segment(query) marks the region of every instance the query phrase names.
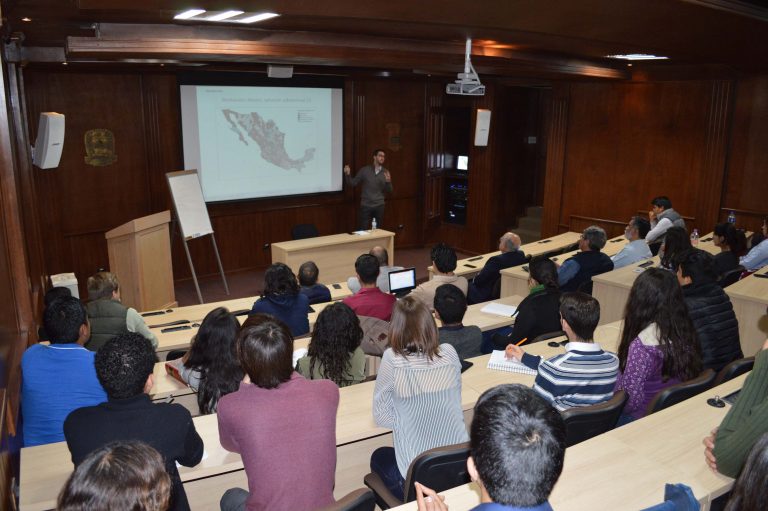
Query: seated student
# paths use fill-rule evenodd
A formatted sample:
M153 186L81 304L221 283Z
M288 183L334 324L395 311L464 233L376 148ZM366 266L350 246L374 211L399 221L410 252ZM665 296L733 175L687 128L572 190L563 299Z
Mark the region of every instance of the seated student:
M91 336L85 346L92 351L97 351L110 339L119 334L130 332L138 333L150 341L155 350L158 345L157 337L147 326L142 318L135 309L122 305L120 296L119 283L116 275L108 272L99 272L88 278L87 285L89 301L86 306L91 327Z
M752 448L743 468L733 487L731 496L724 511L760 511L764 509L768 498L768 487L765 483L768 478L768 434L763 434Z
M714 245L720 248L720 252L714 256L718 275L718 278L727 272L733 270L739 266L739 258L747 253L747 246L746 237L743 230L737 228L732 224L727 222L717 224L714 229L713 241Z
M72 473L60 493L57 502L57 511L112 510L164 511L168 509L171 485L170 477L166 471L162 456L154 448L140 441L111 442L90 453Z
M396 300L394 296L382 292L377 286L376 282L380 272L379 261L373 256L369 254L363 254L356 259L355 266L357 277L362 287L357 293L344 299L343 303L350 307L358 316L366 316L378 318L384 321L389 321L392 313L392 308Z
M433 307L435 292L438 287L444 284L452 284L457 287L466 295L468 288L468 283L466 278L453 274L457 264L457 258L455 250L442 242L431 249L431 256L433 271L433 278L418 286L409 294L420 300L431 309Z
M218 307L209 312L203 320L197 333L192 340L190 349L180 360L168 362L177 367L181 378L196 392L200 414L215 413L218 401L222 396L237 390L244 374L236 358L235 342L241 326L238 321L225 307Z
M405 269L401 266L390 266L388 252L384 247L379 246L375 246L368 253L378 259L380 271L376 283L377 287L384 293L390 293L389 280L388 274L391 272ZM358 278L356 277L351 277L347 279L347 284L350 290L353 294L357 293L362 287Z
M674 260L677 255L693 248L691 244L690 237L683 227L673 227L667 230L665 237L659 252L660 262L659 267L668 270L673 270Z
M327 286L318 283L319 274L319 270L316 264L312 260L304 263L300 266L298 276L300 286L300 293L307 296L310 305L319 303L330 302L332 298L330 290Z
M700 350L695 331L686 307L680 287L675 276L672 272L656 268L648 268L638 276L630 292L625 308L624 319L618 351L620 372L614 390L625 390L628 395L628 400L618 424L624 424L644 416L648 405L656 394L667 387L697 377L702 370Z
M565 347L566 353L545 360L540 357L531 355L512 343L506 349L506 355L519 361L538 372L533 388L558 410L562 411L575 406L588 406L611 399L618 372L618 359L615 354L603 351L592 338L600 318L600 305L596 299L583 293L564 293L561 299L560 310L562 328L570 341Z
M743 358L740 342L738 322L729 297L716 281L717 275L714 257L707 252L695 248L678 254L675 260L677 276L690 317L696 330L696 334L701 351L703 368L711 368L718 372L731 361Z
M365 354L360 346L363 334L358 317L350 307L342 303L336 302L326 307L320 312L314 326L307 354L298 360L296 371L307 379L329 379L340 387L344 387L364 381L366 377L366 358Z
M44 296L44 304L43 317L45 313L45 309L47 309L53 301L59 298L70 297L72 296L70 289L66 287L53 287L47 291ZM43 341L49 341L50 339L43 325L38 328L38 342Z
M768 338L756 356L754 367L747 377L736 402L728 411L720 426L713 431L711 436L704 439L706 460L711 468L729 477L736 477L740 472L751 449L761 436L768 433L768 367Z
M529 295L518 305L515 323L511 334L504 336L496 334L493 338L494 349L500 350L505 349L508 344L517 344L526 338L529 344L539 335L561 330L560 313L560 291L557 278L557 268L554 262L546 258L536 258L529 265Z
M672 207L672 202L667 196L658 196L651 200L652 209L649 212L649 217L651 229L645 237L646 242L650 244L654 242L663 241L665 235L668 229L675 226L685 229L685 221Z
M633 216L625 228L625 236L629 243L623 247L621 251L610 258L614 264L614 269L616 269L653 257L645 237L650 229L649 221L639 216Z
M308 318L309 304L307 296L300 293L297 279L289 267L282 263L274 263L266 270L264 280L265 286L261 296L254 304L250 314L263 313L270 314L284 322L290 329L293 336L300 336L309 333L309 322Z
M461 363L455 350L450 344L439 344L438 332L433 317L425 304L412 296L407 296L395 304L389 333L390 347L383 354L376 381L373 398L373 414L376 424L393 430L394 447L382 447L375 450L371 457L371 471L377 473L395 496L402 500L404 480L411 463L416 456L429 449L466 441L467 436L461 404Z
M503 384L488 390L482 394L475 405L470 435L470 456L467 461L468 473L481 489L481 503L472 511L552 511L548 498L563 469L566 446L566 428L561 415L543 399L530 389L521 385ZM447 510L443 498L430 489L416 482L418 511Z
M565 292L581 291L591 295L592 289L591 277L610 271L614 268L611 258L601 252L607 241L606 231L597 226L590 226L584 230L578 244L580 252L566 260L558 270L558 282L561 290Z
M219 437L223 447L242 456L250 492L240 488L227 489L221 500L221 510L269 510L273 509L308 510L332 504L336 461L336 418L340 392L333 382L326 380L309 381L294 371L292 362L293 340L287 327L277 319L242 329L237 342L238 357L246 375L238 391L223 397L219 403L218 414Z
M501 254L489 258L481 271L477 274L469 285L467 296L470 304L480 303L486 301L498 298L498 296L492 296L492 292L494 287L501 277L500 272L503 269L520 265L525 263L527 259L523 251L519 250L521 243L520 237L516 234L511 232L507 232L499 239L499 248Z
M109 397L108 402L75 410L67 418L64 424L64 432L73 463L77 466L93 451L111 442L122 440L140 440L155 448L164 457L166 470L171 477L172 485L170 510L188 510L189 506L176 465L194 466L201 461L204 449L203 442L196 430L190 414L181 404L153 403L148 394L153 385L153 374L155 355L150 342L138 334L126 333L118 336L107 342L96 354L95 365L98 377Z
M763 221L761 230L762 232L763 240L758 243L757 244L753 236L752 248L746 255L740 258L739 263L748 271L753 272L767 265L768 265L768 216Z
M441 321L442 325L438 330L440 344L449 344L454 347L461 360L481 355L482 332L478 326L474 325L464 326L462 321L467 309L467 302L466 298L459 288L451 284L443 284L437 288L434 301L435 317Z
M44 327L50 338L51 345L36 344L29 347L23 354L21 364L22 373L21 402L23 424L24 446L31 446L64 441L63 424L66 417L71 411L81 407L93 405L106 401L107 396L97 378L94 366L94 353L82 347L89 337L89 327L85 308L77 298L69 296L55 300L49 304L44 313L43 321Z

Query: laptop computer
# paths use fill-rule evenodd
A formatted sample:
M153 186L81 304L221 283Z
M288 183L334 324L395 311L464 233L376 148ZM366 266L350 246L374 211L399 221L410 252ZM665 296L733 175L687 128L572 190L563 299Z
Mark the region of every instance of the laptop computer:
M392 271L388 275L390 292L399 298L403 297L416 287L416 276L415 267Z

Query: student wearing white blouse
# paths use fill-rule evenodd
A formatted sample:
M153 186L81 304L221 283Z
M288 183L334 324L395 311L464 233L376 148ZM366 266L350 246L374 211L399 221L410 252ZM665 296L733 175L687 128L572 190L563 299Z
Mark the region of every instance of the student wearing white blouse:
M384 352L376 381L373 400L373 414L377 425L393 429L394 447L382 447L373 452L371 459L371 470L379 475L396 497L402 500L404 479L411 461L424 451L438 447L468 441L461 404L461 365L455 349L449 344L438 344L438 331L434 320L427 306L416 298L409 296L397 302L393 310L389 335L390 347Z

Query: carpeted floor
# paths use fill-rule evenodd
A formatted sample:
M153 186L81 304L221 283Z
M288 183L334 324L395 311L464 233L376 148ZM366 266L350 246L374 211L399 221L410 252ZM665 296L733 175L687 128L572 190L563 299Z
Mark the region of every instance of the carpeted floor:
M204 302L207 303L259 295L261 291L265 269L226 273L227 281L230 291L230 295L225 294L223 285L219 276L209 276L199 279L199 283ZM415 267L418 282L425 281L428 277L427 268L430 264L430 247L413 249L398 249L395 253L395 264L405 267ZM175 287L176 299L180 306L199 304L193 281L189 279L176 282ZM470 257L470 255L458 251L457 255L459 259ZM350 277L354 272L354 268L350 268Z

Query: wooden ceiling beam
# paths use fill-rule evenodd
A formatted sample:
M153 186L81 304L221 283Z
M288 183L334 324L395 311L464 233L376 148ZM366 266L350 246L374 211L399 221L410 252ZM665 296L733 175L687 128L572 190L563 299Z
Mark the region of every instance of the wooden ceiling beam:
M67 59L75 61L79 59L94 60L150 59L177 60L183 62L248 62L342 66L369 68L417 69L429 72L458 72L463 69L464 47L462 43L434 42L367 36L345 36L337 34L256 30L242 30L164 25L99 24L96 37L68 37L66 43ZM626 79L629 75L626 71L598 62L491 47L475 46L472 54L473 63L479 73L506 76L515 75L524 70L532 76L544 76L565 78L584 77L607 79Z

